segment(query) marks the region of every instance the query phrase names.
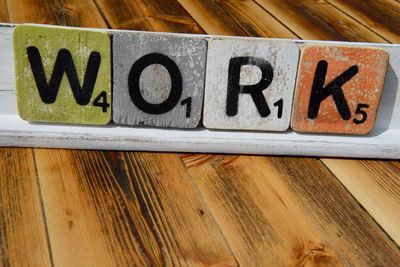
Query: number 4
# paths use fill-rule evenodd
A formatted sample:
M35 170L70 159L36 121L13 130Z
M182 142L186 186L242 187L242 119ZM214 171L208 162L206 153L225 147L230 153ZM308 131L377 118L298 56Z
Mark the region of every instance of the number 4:
M102 108L102 112L105 113L107 112L107 108L111 107L110 106L110 105L107 101L107 95L105 91L103 91L94 99L93 104L93 106L100 107Z

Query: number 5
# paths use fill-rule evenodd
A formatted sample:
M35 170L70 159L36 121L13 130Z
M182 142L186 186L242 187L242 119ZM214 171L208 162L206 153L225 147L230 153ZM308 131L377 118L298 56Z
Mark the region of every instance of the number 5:
M358 104L356 109L355 114L356 115L360 114L363 117L359 120L356 118L353 119L353 122L356 124L360 124L364 123L367 119L367 113L363 110L361 109L365 108L369 108L369 105L367 104Z

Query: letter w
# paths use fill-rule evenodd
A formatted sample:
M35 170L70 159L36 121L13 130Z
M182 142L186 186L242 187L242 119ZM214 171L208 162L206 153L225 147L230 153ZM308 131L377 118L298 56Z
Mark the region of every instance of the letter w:
M42 101L47 104L50 104L55 102L64 73L65 72L69 81L75 100L80 105L87 105L90 101L99 70L101 58L100 53L96 52L91 52L87 65L83 85L81 88L71 53L66 49L60 49L58 53L52 74L49 83L47 83L46 77L39 51L36 47L31 46L27 48L27 53L37 87Z

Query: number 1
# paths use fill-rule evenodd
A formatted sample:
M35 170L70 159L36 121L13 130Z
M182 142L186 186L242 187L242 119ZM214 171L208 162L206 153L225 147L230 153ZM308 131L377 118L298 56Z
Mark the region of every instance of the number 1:
M276 102L274 104L275 107L278 107L278 112L277 116L279 119L282 118L283 112L283 99L281 99Z
M183 100L182 100L180 104L182 105L186 105L186 117L189 118L190 118L191 112L191 103L192 105L191 97L189 97L187 98Z

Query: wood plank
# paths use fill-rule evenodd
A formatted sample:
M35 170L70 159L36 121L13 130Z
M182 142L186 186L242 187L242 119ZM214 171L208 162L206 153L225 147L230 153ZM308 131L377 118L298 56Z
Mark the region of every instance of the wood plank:
M51 266L52 264L46 230L46 223L43 212L38 183L35 170L35 164L32 149L24 149L0 148L0 266Z
M117 265L128 266L135 265L142 266L177 265L181 264L200 265L235 266L235 261L208 209L199 197L178 157L174 154L128 153L91 151L55 150L37 149L35 153L38 167L38 176L40 181L55 265L67 266L112 266Z
M262 266L323 264L328 265L364 266L375 265L400 265L400 252L396 246L347 192L327 169L317 159L244 156L199 155L185 155L182 159L206 200L240 265L258 265Z
M73 151L53 150L45 150L35 149L35 154L39 183L40 183L44 209L47 220L47 224L54 263L57 266L109 266L116 263L119 255L117 247L110 251L106 239L105 231L108 230L99 219L95 206L94 201L92 197L103 197L104 192L100 192L92 191L87 179L106 179L99 174L87 174L83 173L81 159L77 160L78 155L74 155ZM90 195L99 193L99 196Z
M322 159L322 162L339 178L341 182L349 191L383 228L393 239L400 246L400 194L400 162L386 161L330 159Z
M24 0L6 0L9 12L10 21L14 23L32 23L49 24L88 27L101 28L107 28L106 24L92 1L69 0L59 1Z
M254 0L258 3L269 13L277 18L302 39L335 40L347 41L372 42L383 43L387 41L360 23L336 8L325 1L320 1L306 0L302 1L280 0Z
M204 33L198 25L182 7L174 0L119 0L117 5L115 0L96 0L97 3L109 25L115 29L149 30L151 31L166 32L193 33Z
M398 168L400 168L400 161L392 161L390 162Z
M387 40L394 43L400 43L400 2L393 0L374 1L374 0L365 1L355 0L326 0L331 4L358 21L371 30L375 32Z
M295 34L278 21L275 17L266 12L252 0L237 1L233 0L222 1L204 0L177 0L190 14L208 34L227 35L252 36L275 37L298 39L297 35Z
M8 22L9 20L8 14L8 10L6 0L0 0L0 22Z
M138 183L137 187L141 190L141 197L145 198L144 202L148 209L150 216L159 227L159 231L170 244L164 244L170 248L165 247L165 252L175 256L177 262L193 265L218 266L236 266L236 261L227 245L208 208L200 196L181 161L176 154L158 153L133 153L125 152L123 156L129 169L128 176L135 176L135 181L130 181ZM132 191L134 185L131 184Z

